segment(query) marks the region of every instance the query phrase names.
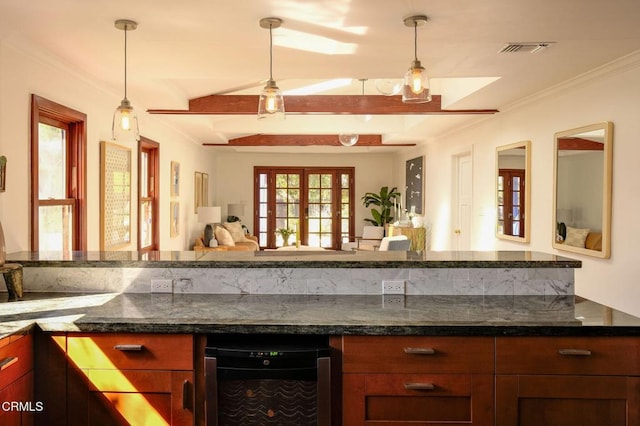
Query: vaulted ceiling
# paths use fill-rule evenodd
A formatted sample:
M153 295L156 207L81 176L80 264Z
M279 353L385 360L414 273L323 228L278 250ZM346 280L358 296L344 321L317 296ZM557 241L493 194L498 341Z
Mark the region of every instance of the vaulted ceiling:
M0 2L0 38L7 43L51 57L121 97L123 82L123 34L113 27L115 19L126 18L138 21L138 29L128 34L128 97L139 113L149 110L188 136L195 143L210 146L214 149L263 150L276 142L283 145L279 150L308 149L315 143L327 143L332 149L369 151L400 149L404 146L429 142L456 128L470 124L537 93L640 49L640 1L565 0L561 1L441 0L190 0L186 2L163 0L109 1L51 0L7 1ZM430 20L417 31L417 56L430 74L435 103L424 110L411 111L392 110L398 99L381 95L379 85L402 77L414 57L414 33L402 20L414 14L426 14ZM269 76L269 32L259 26L259 19L272 15L283 19L282 27L273 30L273 77L285 94L285 107L291 112L283 122L258 121L249 109ZM498 53L509 43L549 43L548 47L531 54L524 49L508 53ZM334 145L337 133L363 134L361 146L346 148ZM230 94L246 103L241 107L231 101ZM318 98L292 98L308 92ZM217 111L192 110L205 106ZM346 98L328 98L337 94Z

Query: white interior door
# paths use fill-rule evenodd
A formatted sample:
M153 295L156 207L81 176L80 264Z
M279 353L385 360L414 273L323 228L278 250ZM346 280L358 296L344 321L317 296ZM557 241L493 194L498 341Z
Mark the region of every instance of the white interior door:
M471 250L471 232L472 198L472 157L470 152L456 157L456 163L454 180L456 183L455 209L453 245L456 250Z

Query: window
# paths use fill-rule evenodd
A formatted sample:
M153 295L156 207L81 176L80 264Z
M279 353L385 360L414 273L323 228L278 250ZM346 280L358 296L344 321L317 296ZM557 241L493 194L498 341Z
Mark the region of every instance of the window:
M157 177L159 174L159 144L142 136L139 143L139 206L138 213L139 217L138 224L138 251L144 251L159 250L159 180Z
M517 169L500 169L498 175L498 233L506 235L524 237L524 223L525 219L524 215L525 185L525 171Z
M31 104L31 197L32 201L31 220L31 251L66 251L87 249L86 200L86 115L33 94Z
M261 247L273 248L283 246L284 242L281 235L275 233L276 229L287 228L298 232L301 244L332 249L339 249L342 243L353 238L354 232L354 190L353 186L354 168L316 168L256 167L254 171L256 183L254 201L256 207L254 226ZM292 237L290 243L294 243Z

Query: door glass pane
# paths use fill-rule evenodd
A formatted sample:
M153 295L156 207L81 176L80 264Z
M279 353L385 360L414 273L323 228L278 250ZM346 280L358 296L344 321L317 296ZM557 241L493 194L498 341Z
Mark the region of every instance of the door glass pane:
M67 251L72 250L73 239L73 235L72 231L73 227L73 210L71 205L58 205L54 206L39 206L39 232L38 236L39 240L39 250L44 251Z
M301 179L299 173L278 173L275 180L276 184L275 191L276 194L275 201L276 214L275 223L276 230L282 228L296 231L299 222L300 214L300 185ZM290 237L286 242L279 233L276 236L276 246L280 246L295 243L295 237Z
M62 199L67 198L66 187L67 154L66 149L66 130L43 123L39 123L38 160L38 173L39 199Z
M148 247L152 245L152 228L153 218L152 201L141 201L140 224L140 232L141 240L140 244L141 248Z
M140 158L140 180L141 178L140 187L140 197L145 198L149 197L149 156L147 152L142 152Z

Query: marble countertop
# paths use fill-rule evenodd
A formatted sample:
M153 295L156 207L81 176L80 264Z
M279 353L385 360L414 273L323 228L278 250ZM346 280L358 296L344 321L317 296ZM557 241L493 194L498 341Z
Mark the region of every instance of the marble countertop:
M254 252L232 251L207 252L191 251L163 251L151 252L117 251L101 252L97 251L81 252L15 252L7 255L7 262L19 263L26 267L114 267L147 268L273 268L281 267L296 268L450 268L581 268L581 261L546 253L526 251L435 251L413 252L390 251L386 252L354 251L280 251L276 250Z
M37 325L46 332L140 332L163 333L261 333L359 335L555 335L627 335L640 336L640 319L582 298L571 296L406 296L336 295L320 296L298 295L226 295L107 293L90 294L68 293L27 293L22 301L6 302L6 294L0 297L0 338Z

